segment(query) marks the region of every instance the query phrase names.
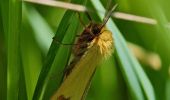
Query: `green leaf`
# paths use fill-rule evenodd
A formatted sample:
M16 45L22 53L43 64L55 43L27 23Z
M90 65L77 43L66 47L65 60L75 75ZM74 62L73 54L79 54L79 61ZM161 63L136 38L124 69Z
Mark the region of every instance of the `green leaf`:
M22 25L21 29L20 40L20 47L22 63L23 71L24 71L26 91L27 91L27 99L30 100L32 99L35 88L38 78L42 65L42 51L44 54L44 49L41 50L38 45L36 40L35 39L33 30L32 32L32 27L34 26L30 27L29 19L28 21L27 17L32 16L30 12L29 16L24 16L23 17ZM25 6L22 7L24 8L23 10L24 14L27 15L27 10L26 12ZM37 23L40 21L33 18L30 20L33 20L37 22ZM42 27L37 27L40 28ZM36 16L37 14L34 16ZM41 24L43 24L42 22ZM46 29L45 27L44 29Z
M58 43L63 43L60 41L63 41L65 35L68 28L69 28L72 21L71 19L75 13L76 12L70 11L66 11L65 16L64 14L63 18L60 23L56 33L55 38L52 43L49 50L45 61L40 74L37 85L36 86L36 87L33 98L34 100L41 99L39 98L43 97L43 91L44 93L43 88L44 90L45 86L46 79L50 79L50 77L48 75L51 68L54 62L56 54L57 54L59 49L61 45L55 45L57 44L56 41L60 42ZM74 0L70 1L74 3L79 3L81 4L85 1L83 0L78 0L80 1ZM62 75L60 71L59 79L63 78L62 77ZM63 70L63 69L62 66L60 70L60 65L58 71ZM63 65L68 65L66 61L65 64L63 62ZM58 82L62 80L57 80ZM65 59L68 59L67 56ZM64 61L66 60L62 60ZM57 88L57 85L56 86Z
M166 100L170 100L170 94L169 96L170 92L170 77L168 80L167 78L166 87Z
M21 10L21 4L22 4L20 0L13 0L5 1L7 0L2 0L1 3L1 12L3 21L3 25L7 47L7 94L8 100L18 100L19 93L18 95L19 87L19 80L21 68L20 67L20 62L19 45L19 35L20 31L21 15L22 17Z
M65 67L67 66L71 51L71 47L74 45L64 45L60 44L58 45L62 45L59 49L57 53L53 63L50 71L48 77L47 75L46 85L44 91L43 98L44 100L49 99L52 95L57 89L60 85L62 78L64 70ZM77 21L76 16L74 16L70 19L72 20L71 23L72 23L67 30L63 40L62 43L69 43L73 44L74 43L74 39L77 33L78 19Z
M0 98L6 100L7 95L6 91L7 93L7 75L6 77L7 74L6 61L5 53L1 47L0 49L0 53L1 51L0 56L0 81L1 79L0 84L0 95L1 93ZM2 47L3 45L0 44Z
M19 80L20 81L19 86L19 94L18 92L19 95L18 100L28 100L27 96L28 98L27 94L26 87L26 85L24 72L23 68L21 68L21 72Z
M50 44L52 41L53 33L54 33L51 28L50 28L48 24L38 12L35 8L30 6L24 5L25 11L25 13L27 17L28 21L30 24L35 34L35 37L38 43L45 54L46 54L50 46Z
M7 95L6 91L7 93L7 71L6 62L7 64L6 59L7 59L6 56L6 49L5 51L6 46L4 42L5 42L5 38L4 33L2 21L2 16L0 16L0 81L1 79L0 84L0 95L1 93L0 97L1 99L6 100ZM1 12L1 7L0 10Z

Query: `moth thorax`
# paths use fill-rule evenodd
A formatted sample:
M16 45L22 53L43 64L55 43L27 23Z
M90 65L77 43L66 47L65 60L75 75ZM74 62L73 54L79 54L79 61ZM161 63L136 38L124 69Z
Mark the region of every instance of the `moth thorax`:
M91 44L91 46L97 44L99 46L100 52L105 58L107 58L112 55L113 51L114 47L113 49L114 45L113 46L114 42L113 44L114 41L113 40L112 33L104 27L104 29L103 27L99 35L99 36L94 38Z

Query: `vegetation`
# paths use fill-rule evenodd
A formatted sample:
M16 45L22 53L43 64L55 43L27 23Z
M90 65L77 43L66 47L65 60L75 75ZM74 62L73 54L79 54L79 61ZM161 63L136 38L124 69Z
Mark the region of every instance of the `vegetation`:
M64 2L81 5L79 6L74 5L73 8L69 8L64 4L60 4L60 7L52 1L44 1L39 0L35 3L34 0L26 0L21 2L20 0L1 0L0 3L0 81L0 100L19 100L17 99L25 100L48 100L59 87L62 79L64 69L68 64L69 60L72 56L71 55L72 45L63 45L60 43L73 44L76 38L76 35L81 33L84 27L81 23L77 12L79 12L83 22L87 25L89 22L83 8L79 10L79 8L83 7L87 8L90 14L95 22L101 22L109 7L108 4L108 0L64 0ZM169 21L170 15L168 12L170 1L154 0L112 0L111 6L117 4L119 5L113 13L112 21L110 19L106 26L113 34L115 45L115 51L112 57L100 63L93 78L91 87L86 98L88 100L157 100L170 100L170 47L169 43L170 39L170 26ZM55 40L52 39L55 35Z

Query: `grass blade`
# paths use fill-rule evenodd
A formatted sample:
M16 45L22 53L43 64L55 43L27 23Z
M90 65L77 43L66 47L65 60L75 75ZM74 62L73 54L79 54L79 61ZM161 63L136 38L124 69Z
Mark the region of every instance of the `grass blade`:
M53 94L59 86L61 82L61 78L62 78L61 76L63 75L63 71L65 67L66 65L67 67L68 60L70 56L71 50L72 45L68 46L70 45L64 45L60 47L58 51L54 60L54 64L53 62L52 67L50 71L48 76L47 77L46 85L44 90L43 99L45 100L50 98L51 96L51 94ZM70 19L72 20L72 24L70 26L67 30L65 37L64 35L63 43L73 43L75 36L77 33L78 20L77 20L75 16L74 16Z
M30 12L29 16L24 16L23 17L21 32L23 34L20 34L20 45L21 53L22 65L24 73L25 79L25 83L27 95L27 99L30 100L32 99L35 88L38 78L42 65L42 58L43 60L42 54L46 54L44 53L44 49L38 46L37 41L35 39L34 32L32 31L32 27L30 27L30 24L28 19L27 18L27 17L32 16ZM24 5L23 7L23 13L27 15L27 13ZM32 20L38 22L40 21L33 18ZM41 27L37 27L40 28L41 30ZM46 29L45 27L44 29ZM34 31L34 28L33 29ZM36 32L35 33L36 35Z
M39 77L38 82L36 86L35 92L34 93L33 100L36 100L40 98L42 94L45 83L45 81L47 78L47 76L51 68L56 55L59 49L59 46L57 46L55 41L53 39L53 41L48 52L45 62L43 66ZM60 42L63 40L64 36L66 33L66 31L70 25L71 19L71 17L76 13L72 11L67 11L64 16L57 30L55 38L56 36L57 38L56 40ZM75 0L70 1L74 3L79 3L81 4L85 1L81 0L79 1ZM62 77L62 75L59 76ZM59 79L58 81L60 81Z
M0 97L1 99L6 100L7 95L6 91L7 93L7 87L6 89L7 85L7 71L6 62L7 64L6 59L7 59L6 56L6 52L5 48L6 48L5 42L5 38L3 28L2 20L2 16L0 16L0 81L1 79L0 84L0 95L1 93ZM1 7L0 10L1 12Z
M27 17L28 20L31 26L32 27L35 34L35 37L38 43L45 54L46 54L50 46L50 44L52 41L53 34L51 33L54 33L51 28L50 28L48 24L43 18L36 10L36 9L30 6L24 5L25 10ZM37 27L38 25L38 29Z
M170 78L169 78L166 83L166 100L170 100L170 94L169 96L170 90Z
M19 83L20 71L21 71L20 66L19 46L19 34L21 19L21 1L19 0L11 0L7 1L3 0L1 4L2 8L1 7L2 12L2 16L3 20L4 31L6 35L7 49L7 94L8 100L18 100Z
M109 22L108 20L107 27L113 32L113 36L115 39L115 45L120 62L122 64L122 68L121 68L123 72L127 82L130 90L132 94L132 96L139 100L143 100L145 97L150 100L155 100L155 97L153 88L149 80L146 75L137 61L132 55L129 51L125 42L125 41L122 36L120 32L117 28L115 24L110 20ZM99 10L104 11L104 8L103 8L101 3L98 1L93 0L92 3L93 3L95 8L97 9L101 9ZM103 14L101 14L99 13L100 18L103 18ZM144 90L144 93L141 91Z

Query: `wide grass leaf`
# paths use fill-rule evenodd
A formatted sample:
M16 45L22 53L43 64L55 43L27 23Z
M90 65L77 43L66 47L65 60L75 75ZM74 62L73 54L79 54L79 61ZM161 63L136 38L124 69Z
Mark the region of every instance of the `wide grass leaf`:
M21 19L21 4L22 4L20 0L2 0L1 3L1 11L3 22L2 20L4 30L7 47L7 99L10 100L18 100L19 92L18 94L19 88L19 81L21 68L20 65L19 47L19 35Z

